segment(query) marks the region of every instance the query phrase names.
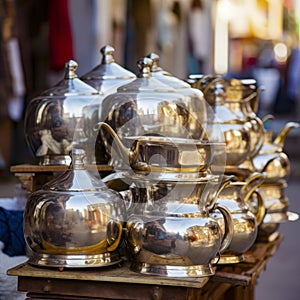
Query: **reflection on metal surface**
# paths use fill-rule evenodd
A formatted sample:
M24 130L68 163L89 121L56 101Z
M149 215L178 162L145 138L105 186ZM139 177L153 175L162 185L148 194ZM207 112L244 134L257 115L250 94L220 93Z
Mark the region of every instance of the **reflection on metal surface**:
M127 149L111 126L104 122L97 123L99 129L104 129L113 139L121 159L135 170L152 172L202 172L207 171L212 162L212 158L215 152L214 150L224 152L225 145L221 143L211 143L205 140L199 140L159 136L129 136L124 139L131 144L131 148Z
M69 154L75 145L84 149L89 157L94 154L90 151L90 145L86 143L88 139L82 123L83 107L90 103L99 97L98 91L85 83L78 78L75 72L78 65L73 61L68 61L65 66L65 78L53 87L43 92L37 97L32 99L26 109L25 121L24 123L26 140L38 162L43 165L65 164L69 165L71 160Z
M72 164L68 170L48 183L40 190L31 194L26 205L24 215L24 236L31 253L29 263L45 266L73 267L94 265L98 266L120 262L120 256L118 250L121 240L126 211L123 201L117 193L107 188L104 183L90 175L85 169L82 161L84 156L81 150L73 150Z

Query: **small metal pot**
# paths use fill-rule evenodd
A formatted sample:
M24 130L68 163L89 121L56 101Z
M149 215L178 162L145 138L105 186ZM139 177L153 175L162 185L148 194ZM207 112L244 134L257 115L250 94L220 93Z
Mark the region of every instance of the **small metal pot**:
M98 179L89 174L82 164L83 156L80 150L73 150L72 164L68 170L48 183L41 189L31 194L26 205L24 215L24 238L30 250L29 263L40 266L51 267L68 267L72 268L85 267L98 267L115 264L121 261L119 246L121 242L123 226L126 216L126 211L123 200L118 193L110 189Z
M132 255L131 266L131 270L144 274L151 274L170 277L198 277L214 275L215 269L212 264L213 259L229 245L232 235L232 220L230 214L226 208L219 206L214 208L220 210L223 215L226 225L226 233L223 235L217 221L203 213L188 214L188 217L184 214L177 212L173 214L157 215L155 213L150 215L134 215L129 218L127 223L128 241Z
M213 142L209 142L205 140L198 140L160 136L130 136L125 138L129 145L131 143L130 149L126 148L116 133L111 126L104 122L98 123L98 128L102 128L112 136L124 163L131 166L133 170L152 172L202 172L207 171L213 160L213 156L216 151L225 153L225 144Z

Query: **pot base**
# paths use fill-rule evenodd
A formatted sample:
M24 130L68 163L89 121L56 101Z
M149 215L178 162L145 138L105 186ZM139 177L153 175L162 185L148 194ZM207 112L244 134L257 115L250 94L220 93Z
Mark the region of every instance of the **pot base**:
M140 262L133 262L130 267L131 270L143 274L152 275L156 275L168 277L200 277L211 276L215 274L215 268L211 264L205 265L178 266L170 265L165 265L151 264Z
M100 267L107 266L119 263L123 260L120 257L119 253L112 253L114 252L99 254L86 254L66 255L46 254L31 252L28 262L30 264L39 266L44 267L55 267L64 268L62 267L71 268L81 268Z
M245 259L244 255L242 254L237 255L233 254L221 254L219 261L218 260L217 264L233 264L243 262Z
M296 221L299 219L299 215L297 213L289 211L285 212L270 212L265 215L262 225L267 224L274 224L287 222Z

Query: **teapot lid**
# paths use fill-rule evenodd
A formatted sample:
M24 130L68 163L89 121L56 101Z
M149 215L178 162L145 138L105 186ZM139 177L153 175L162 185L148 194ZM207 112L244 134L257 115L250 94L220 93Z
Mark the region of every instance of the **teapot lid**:
M152 59L145 57L138 60L137 65L138 69L137 78L129 83L121 86L117 90L118 93L122 93L126 92L130 93L151 92L162 92L166 93L170 92L172 93L177 91L173 88L165 84L153 77L151 71L151 67L153 63Z
M103 182L86 170L84 163L85 151L81 149L73 148L71 155L71 163L67 171L63 173L44 185L43 188L45 190L67 192L80 192L87 191L85 192L105 190L108 189L106 185Z
M169 85L175 89L189 88L192 89L190 84L174 76L170 73L166 71L165 71L158 65L159 59L159 55L158 55L154 53L151 53L147 56L152 59L153 62L151 66L151 72L152 76L158 79L164 83L168 85ZM197 92L201 93L199 90Z
M75 71L79 65L74 60L70 60L65 63L65 74L64 79L57 83L57 84L41 93L40 96L48 96L52 97L57 96L84 96L95 95L99 94L98 91L86 83L79 79Z
M118 84L118 80L127 80L136 78L136 75L128 70L127 70L115 62L113 55L115 50L112 46L106 45L99 50L102 55L102 59L101 63L85 74L80 79L89 84L97 89L102 91L107 89L116 84ZM106 81L109 87L104 87Z

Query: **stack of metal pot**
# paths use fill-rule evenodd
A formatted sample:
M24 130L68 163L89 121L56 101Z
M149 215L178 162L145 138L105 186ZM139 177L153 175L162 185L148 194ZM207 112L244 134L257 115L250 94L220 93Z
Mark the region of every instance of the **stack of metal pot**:
M135 75L116 64L113 59L113 47L106 46L101 49L103 56L101 64L79 79L75 72L78 66L75 61L68 61L65 66L65 78L54 86L32 99L27 108L25 123L25 130L27 141L33 152L38 163L42 165L69 165L68 170L43 186L40 190L31 194L27 202L24 217L24 233L30 254L29 262L36 265L49 267L100 267L120 263L122 254L118 251L122 242L123 225L126 219L126 212L123 200L118 193L108 188L92 171L98 174L96 169L86 169L86 164L93 164L95 160L95 154L96 134L93 128L99 121L99 107L104 96L114 91L117 86L133 79Z
M263 146L258 154L253 159L253 164L256 170L263 172L267 175L264 182L260 187L260 193L263 197L266 208L266 215L259 229L259 240L266 241L274 240L278 235L278 229L281 223L292 221L296 221L299 217L297 213L289 211L289 200L286 194L286 189L288 185L287 181L291 170L289 158L283 150L286 136L291 129L299 127L299 124L294 122L288 122L278 134L276 138L273 137L274 133L270 130L265 130L264 135L264 141ZM268 116L265 117L264 122L268 121Z
M221 190L228 184L230 177L224 177L217 167L214 172L211 166L224 164L225 146L222 134L217 125L210 124L206 127L207 113L205 100L201 92L181 83L185 92L168 85L158 78L152 75L151 68L153 61L149 58L144 58L138 61L138 69L137 79L117 89L116 94L111 94L103 100L101 110L104 114L103 121L98 124L101 137L114 162L118 160L122 163L115 166L116 173L103 179L108 186L119 190L125 199L128 217L126 227L129 250L128 254L132 270L141 273L180 277L211 276L215 271L215 264L221 254L229 245L233 236L233 226L231 214L227 208L216 203ZM171 78L179 84L179 79Z
M275 239L278 234L277 231L280 223L288 221L293 221L298 219L298 215L288 211L289 201L285 194L285 190L287 186L287 180L290 170L290 166L288 157L283 151L284 141L289 130L299 126L297 123L291 122L286 125L279 134L277 138L273 140L273 133L264 128L264 124L269 117L261 119L256 114L259 100L259 96L261 89L256 87L255 79L246 79L242 80L232 79L226 80L221 77L193 75L189 77L191 82L203 91L221 121L226 143L227 159L225 170L225 174L231 174L236 176L237 182L247 182L255 173L259 173L264 178L257 186L253 195L257 200L255 205L251 204L251 198L248 199L249 205L254 214L256 210L258 229L258 239L264 241L269 241ZM259 203L262 202L265 210L265 214L263 217L263 207L258 214ZM240 124L240 129L236 131L237 124ZM229 134L232 130L235 134ZM232 157L229 153L233 153Z

